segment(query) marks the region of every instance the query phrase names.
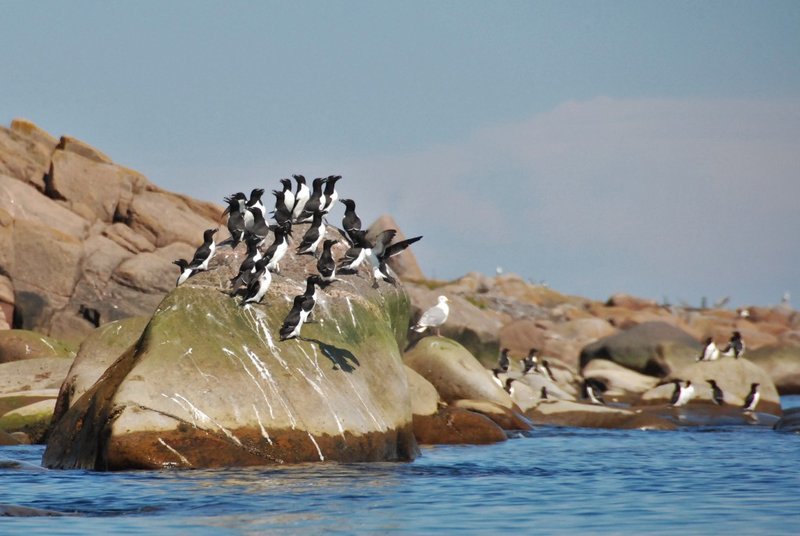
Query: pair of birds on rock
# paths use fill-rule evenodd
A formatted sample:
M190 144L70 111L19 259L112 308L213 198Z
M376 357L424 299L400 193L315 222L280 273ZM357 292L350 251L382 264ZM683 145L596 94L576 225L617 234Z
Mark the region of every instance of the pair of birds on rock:
M696 361L711 361L719 359L720 356L739 358L745 353L745 344L739 331L734 331L726 347L721 350L715 344L711 336L706 339L703 351Z

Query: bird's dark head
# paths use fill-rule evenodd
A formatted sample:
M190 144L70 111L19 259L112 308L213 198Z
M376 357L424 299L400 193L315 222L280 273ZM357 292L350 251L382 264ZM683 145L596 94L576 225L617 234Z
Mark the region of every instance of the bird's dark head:
M355 202L351 199L339 199L340 202L344 204L347 208L351 210L355 208Z
M752 383L751 385L751 389L755 389L759 387L761 385L758 383Z
M323 248L325 249L329 249L338 242L338 240L330 239L326 239L323 244Z
M732 337L732 338L736 339L740 339L741 337L741 333L738 331L734 331Z
M712 379L706 379L706 382L710 384L712 387L716 387L716 381Z
M329 185L335 185L336 182L342 179L342 176L338 176L333 175L326 177L326 183Z
M250 200L253 201L260 199L264 192L264 189L256 188L251 191L250 198Z
M507 355L509 351L508 348L502 348L501 353L501 354L506 355Z
M691 386L692 384L693 383L689 380L686 380L685 387L687 388Z
M173 261L173 264L177 265L181 270L185 270L188 266L188 261L182 258L177 260Z
M285 195L284 191L282 190L273 190L272 193L275 196L278 201L282 201L284 199Z
M712 337L708 337L705 342L706 345L711 344L713 340Z
M327 179L321 178L315 178L312 183L313 188L318 189L319 189L326 180Z
M538 349L536 348L532 348L529 350L528 357L533 357L537 355L538 353Z
M203 235L205 240L211 240L211 239L218 230L219 229L209 229L205 230Z
M284 191L292 189L291 188L291 183L290 179L286 178L284 178L280 180L280 182L284 187Z
M306 282L307 287L307 291L311 291L314 287L314 285L321 286L323 282L322 278L318 274L314 274L307 277Z
M306 180L304 176L302 175L293 175L293 177L298 185L302 185L306 184Z

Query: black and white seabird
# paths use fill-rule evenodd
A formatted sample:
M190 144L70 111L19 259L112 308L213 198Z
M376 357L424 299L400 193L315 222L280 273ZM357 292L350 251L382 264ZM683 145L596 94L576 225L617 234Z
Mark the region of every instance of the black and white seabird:
M264 189L257 188L252 190L249 198L246 204L246 208L249 210L256 208L260 210L262 214L265 214L265 208L261 199L261 198L264 193Z
M699 361L711 361L715 360L719 358L719 350L711 337L708 337L705 342L705 345L702 354L696 359Z
M263 257L258 247L260 239L254 236L250 236L246 241L247 251L245 258L240 265L238 275L231 279L232 290L230 295L236 295L239 291L240 287L244 286L246 288L249 284L251 277L255 270L255 264Z
M339 197L339 195L335 188L336 182L342 178L342 176L332 176L327 177L323 194L324 196L324 203L322 206L322 210L326 215L332 210Z
M498 368L494 368L491 372L492 372L492 379L500 388L504 388L504 386L503 382L500 378L499 375L502 371Z
M509 351L508 348L503 348L499 356L498 361L498 369L503 372L507 372L509 368L510 362L508 354Z
M754 411L760 399L759 383L752 383L750 391L746 397L743 407L744 411L749 412Z
M362 223L355 210L356 206L354 201L351 199L340 199L339 201L346 206L342 222L342 227L349 235L354 231L360 231Z
M295 195L292 189L291 179L286 178L279 180L283 187L282 192L283 194L281 199L282 207L276 205L276 211L282 210L283 212L288 213L291 217L292 210L294 209L295 199Z
M540 399L543 400L547 400L548 398L548 393L545 385L541 387L540 395Z
M339 263L338 270L343 273L348 273L356 271L361 264L366 260L371 251L371 245L366 239L366 231L354 230L349 233L336 227L337 230L347 242L350 246Z
M265 252L264 257L268 259L267 269L274 272L280 272L279 264L288 250L288 240L287 235L283 227L276 227L274 230L274 241Z
M297 218L297 223L305 223L311 221L314 217L315 213L322 210L325 200L322 188L326 179L320 178L315 178L312 183L312 188L310 196L305 204L304 208Z
M239 208L239 200L234 197L226 197L225 200L228 204L228 206L223 214L223 215L228 214L227 228L231 237L230 240L233 248L235 248L240 242L244 240L245 227L244 222L244 218Z
M279 332L281 342L282 341L293 338L298 337L303 326L308 320L312 313L316 303L316 294L315 285L319 283L320 279L317 275L312 275L307 278L307 286L304 293L295 297L293 301L293 306L283 323Z
M252 214L247 207L247 196L241 192L237 192L231 196L223 199L230 204L225 210L223 214L238 212L243 217L244 230L249 230L252 228L253 220ZM236 208L233 208L233 203L236 203Z
M292 223L292 210L285 207L286 192L277 190L273 190L273 194L276 198L275 209L272 213L276 223L276 226L283 227L287 234L290 234Z
M691 381L687 380L683 386L679 380L673 380L674 386L674 390L670 402L671 406L678 407L685 405L690 401L694 394L694 388L691 384Z
M329 283L335 280L336 270L336 263L333 257L331 249L333 245L337 243L337 240L331 240L329 239L324 241L322 254L321 254L317 263L317 269L323 282Z
M294 206L292 210L292 217L296 222L305 208L306 204L310 197L310 190L306 184L306 178L302 175L293 175L297 185L295 196Z
M512 378L507 378L505 382L504 388L507 393L512 397L514 396L514 391L513 382L516 380Z
M715 380L711 379L707 379L706 382L710 384L712 391L712 399L715 404L720 405L724 404L724 394L720 387L717 384Z
M373 266L373 278L374 282L373 287L376 288L378 287L378 281L384 281L396 287L396 280L389 272L389 268L384 257L378 258L378 264L375 266Z
M256 206L249 209L253 216L253 224L251 229L247 232L259 239L260 245L264 242L269 232L269 226L264 217L262 210Z
M208 229L204 231L204 243L196 250L192 260L190 261L189 265L197 271L207 270L211 259L212 259L215 253L216 247L213 237L217 230L218 229Z
M539 372L538 361L538 349L535 348L531 348L528 354L522 361L523 374L526 374L531 371L535 372Z
M731 337L727 346L722 352L724 356L728 357L732 356L738 359L740 357L744 354L745 349L745 345L743 340L739 331L734 331Z
M605 401L603 398L599 383L590 379L588 379L583 382L583 393L584 397L592 404L599 405L605 405Z
M438 297L438 301L437 304L425 311L421 316L415 325L409 328L419 333L423 333L426 329L431 327L436 328L437 336L440 335L439 329L446 321L449 315L448 298L442 295Z
M180 285L197 272L194 268L190 267L188 262L182 258L172 262L179 267L181 271L178 278L176 283L176 287Z
M267 258L261 258L255 265L255 272L251 278L245 294L242 300L242 305L250 303L259 303L263 298L271 284L272 278L270 271L266 268Z
M422 236L415 237L397 242L398 243L389 244L385 237L394 237L396 230L389 230L391 233L384 232L379 235L379 239L373 247L368 250L367 258L368 258L373 267L373 275L375 282L375 286L377 286L377 281L382 280L386 281L394 285L397 281L390 275L386 264L389 258L402 252L410 245L420 240Z
M325 235L325 225L323 221L323 215L321 211L317 210L314 214L312 223L304 235L300 244L297 249L298 254L302 254L314 255L316 258L316 251L319 244L323 239Z

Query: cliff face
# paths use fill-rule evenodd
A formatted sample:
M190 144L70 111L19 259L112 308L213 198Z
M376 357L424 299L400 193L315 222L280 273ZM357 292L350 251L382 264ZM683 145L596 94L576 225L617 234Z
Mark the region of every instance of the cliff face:
M166 292L174 286L175 272L174 259L192 255L204 229L217 226L221 207L162 190L137 172L113 163L106 155L79 140L66 136L56 139L26 120L14 120L9 128L0 127L0 311L0 329L10 327L30 329L73 343L79 342L98 325L121 318L151 314Z

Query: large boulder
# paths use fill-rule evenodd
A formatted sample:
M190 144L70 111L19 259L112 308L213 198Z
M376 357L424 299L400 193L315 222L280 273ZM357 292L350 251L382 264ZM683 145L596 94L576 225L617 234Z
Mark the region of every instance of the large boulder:
M71 359L75 357L75 352L70 346L42 334L27 330L15 329L0 331L0 363L9 363L21 360L44 358L50 357Z
M528 410L525 414L534 424L592 428L632 429L653 430L670 430L675 429L675 425L664 419L627 409L582 403L565 400L547 400Z
M461 399L470 399L494 402L509 409L513 406L513 402L506 392L494 382L490 374L467 349L455 341L442 337L431 336L420 340L414 348L405 354L404 360L407 365L433 384L442 399L449 404Z
M699 354L702 347L699 342L686 332L665 322L645 322L599 340L584 347L580 355L580 368L585 367L591 360L600 358L612 361L625 367L649 375L663 377L676 369L691 363Z
M282 275L276 275L263 304L243 307L224 291L244 255L242 245L237 252L219 252L210 271L196 276L166 296L136 343L121 354L83 396L76 400L51 430L43 461L47 467L106 469L155 468L167 466L200 467L322 461L412 460L416 453L407 380L399 351L408 323L408 300L403 290L384 285L374 290L369 279L357 274L320 292L314 322L303 327L303 338L280 342L277 334L290 306L291 297L302 292L304 275L314 270L315 258L290 256L282 264Z
M640 394L652 388L660 381L656 378L628 369L611 361L603 359L592 359L581 372L584 378L601 382L606 387L609 394L620 397L633 394Z
M790 345L783 345L765 346L749 352L745 355L751 361L766 371L771 378L780 394L800 394L800 345L794 344Z

